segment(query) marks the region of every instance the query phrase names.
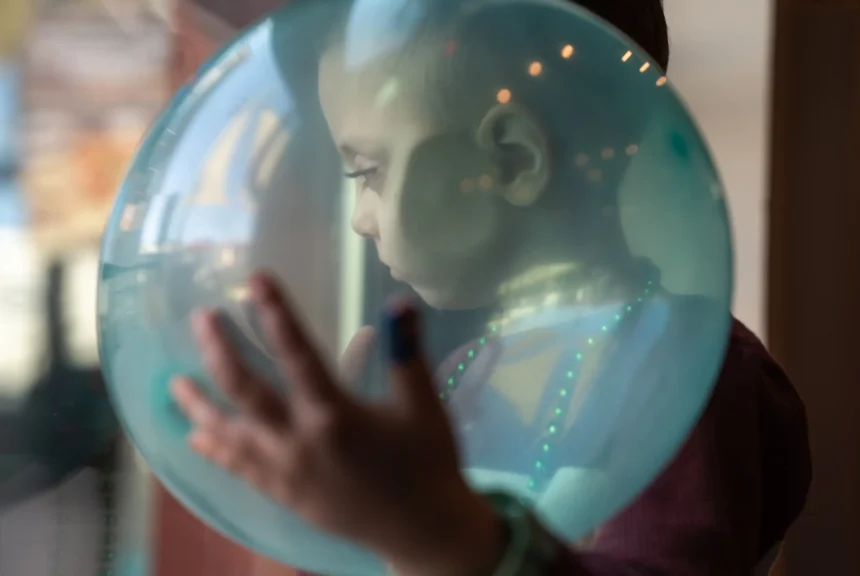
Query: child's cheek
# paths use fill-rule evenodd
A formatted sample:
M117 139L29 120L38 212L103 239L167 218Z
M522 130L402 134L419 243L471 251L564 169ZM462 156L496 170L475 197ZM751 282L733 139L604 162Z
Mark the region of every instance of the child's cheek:
M424 141L411 152L402 182L399 212L405 242L423 248L436 256L460 258L474 256L494 238L498 220L498 207L493 190L494 178L468 139L457 133L434 136Z

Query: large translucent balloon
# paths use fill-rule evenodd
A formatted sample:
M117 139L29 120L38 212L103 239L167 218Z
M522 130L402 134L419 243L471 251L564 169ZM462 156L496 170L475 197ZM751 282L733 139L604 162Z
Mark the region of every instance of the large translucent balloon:
M388 294L411 290L425 306L429 354L438 368L439 399L448 406L463 449L463 472L477 489L502 488L518 493L560 535L573 540L585 535L636 497L672 459L705 406L722 361L730 325L731 251L726 209L710 155L691 118L658 68L637 46L581 9L548 1L296 0L249 30L207 65L192 84L177 96L144 143L125 183L105 237L99 306L102 361L116 405L131 437L163 482L203 520L245 545L302 569L340 576L383 574L381 563L364 551L314 530L257 492L189 452L184 439L189 427L169 398L168 379L181 371L197 377L231 410L204 375L189 328L189 313L198 306L219 307L231 321L233 338L251 363L289 393L289 384L278 377L248 301L246 279L253 269L268 268L280 275L333 364L360 326L374 323ZM388 391L380 358L373 357L353 388L368 401L385 401Z

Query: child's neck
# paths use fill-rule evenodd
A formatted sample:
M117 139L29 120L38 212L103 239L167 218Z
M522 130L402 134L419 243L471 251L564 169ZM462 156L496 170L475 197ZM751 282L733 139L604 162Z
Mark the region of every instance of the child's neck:
M622 266L615 266L611 268L568 261L550 262L532 266L503 283L499 288L498 301L503 307L548 304L594 306L608 305L623 302L638 295L649 280L654 282L656 274L652 265L631 259Z

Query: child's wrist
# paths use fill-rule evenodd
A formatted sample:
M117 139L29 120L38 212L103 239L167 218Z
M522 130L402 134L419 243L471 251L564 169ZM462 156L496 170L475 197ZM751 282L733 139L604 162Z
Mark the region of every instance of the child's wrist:
M525 505L515 497L501 493L490 493L481 498L471 493L470 505L460 507L460 517L451 521L451 529L443 539L424 538L425 543L435 542L436 546L425 546L422 553L393 562L392 567L396 576L532 576L548 573L562 546L543 526Z
M398 553L393 551L385 555L394 574L398 576L488 576L495 573L497 566L501 563L507 549L509 532L507 524L486 500L463 485L462 489L446 499L446 506L435 509L441 521L431 532L416 535L412 540L418 544Z

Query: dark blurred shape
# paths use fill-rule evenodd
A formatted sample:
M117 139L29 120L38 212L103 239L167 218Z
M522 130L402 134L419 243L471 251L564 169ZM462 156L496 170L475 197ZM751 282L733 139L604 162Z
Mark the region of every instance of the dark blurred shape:
M86 467L99 465L110 454L118 432L118 425L109 402L99 368L95 366L83 368L74 366L67 351L62 297L64 284L64 267L59 261L50 266L46 305L46 314L48 341L46 367L38 381L32 386L30 395L17 411L0 416L0 508L54 488L72 474Z
M17 176L20 170L19 164L11 161L5 161L2 159L0 159L0 182L14 180Z

